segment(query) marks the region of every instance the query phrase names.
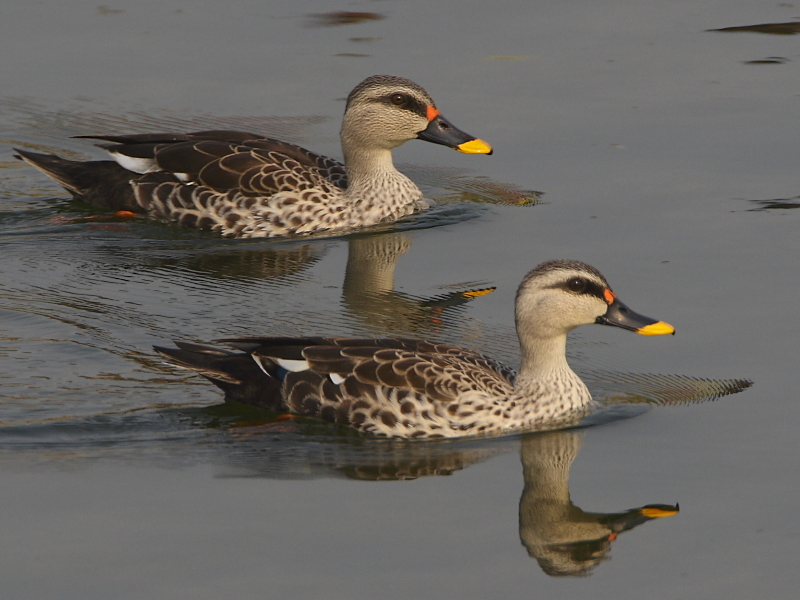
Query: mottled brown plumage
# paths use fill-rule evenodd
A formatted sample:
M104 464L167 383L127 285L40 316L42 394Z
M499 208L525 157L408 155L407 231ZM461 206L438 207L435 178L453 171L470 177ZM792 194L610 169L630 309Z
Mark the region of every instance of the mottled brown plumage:
M230 398L265 408L316 417L373 434L390 437L429 438L497 434L516 430L550 428L572 423L590 408L591 397L585 385L568 366L565 355L566 334L576 326L596 322L652 334L673 332L671 327L630 311L615 298L603 276L587 265L571 261L549 261L534 269L521 284L516 301L517 326L522 353L520 373L477 352L450 345L410 339L308 338L241 338L218 340L234 351L177 342L178 349L155 348L177 366L195 370L224 390Z
M360 83L349 96L341 130L344 164L295 145L246 132L220 130L181 134L157 134L82 136L109 142L100 145L117 161L77 162L18 149L19 157L57 181L74 195L100 207L137 212L190 227L214 231L226 237L268 237L350 229L395 220L428 206L417 186L393 167L391 150L409 140L417 138L449 146L468 153L491 153L491 147L457 129L442 118L426 90L406 79L389 76L373 76Z

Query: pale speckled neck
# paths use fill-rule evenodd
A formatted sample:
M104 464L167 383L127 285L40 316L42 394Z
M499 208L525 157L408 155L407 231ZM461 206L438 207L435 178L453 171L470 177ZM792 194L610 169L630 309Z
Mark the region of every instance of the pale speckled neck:
M565 353L566 335L548 338L521 338L522 364L515 381L515 391L510 399L514 406L513 414L526 426L532 426L541 421L555 419L589 406L592 400L588 389L579 377L572 370L567 363Z
M520 331L521 365L517 380L517 385L523 380L540 380L551 376L553 372L571 371L566 359L566 344L567 338L566 334L554 337L535 337Z
M351 151L346 154L346 167L348 175L348 187L344 195L353 203L354 208L363 214L363 224L370 225L389 219L395 219L411 213L418 209L423 194L413 182L394 167L390 150L378 149Z
M421 193L415 184L394 167L391 150L385 149L375 149L365 150L347 152L345 156L345 164L348 175L348 184L347 195L354 197L368 196L372 190L379 187L394 186L403 191L410 191L421 197Z

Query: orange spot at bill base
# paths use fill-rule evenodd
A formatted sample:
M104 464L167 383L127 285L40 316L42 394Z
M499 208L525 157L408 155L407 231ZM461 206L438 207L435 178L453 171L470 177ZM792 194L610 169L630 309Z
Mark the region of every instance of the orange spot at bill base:
M615 294L609 289L605 289L607 290L604 290L604 297L606 301L609 305L613 303L616 298Z
M440 112L439 110L432 106L428 106L427 109L427 118L430 122L431 121L438 116L439 116Z

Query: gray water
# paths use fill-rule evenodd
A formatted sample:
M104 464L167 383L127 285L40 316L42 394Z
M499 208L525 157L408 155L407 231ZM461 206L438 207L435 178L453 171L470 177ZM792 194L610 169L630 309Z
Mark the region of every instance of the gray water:
M321 2L89 2L44 0L0 6L0 448L0 579L3 598L532 598L795 598L799 580L800 527L792 519L798 494L797 267L800 192L796 155L800 37L748 31L710 32L724 27L797 22L800 7L744 1L664 2L360 1L338 5ZM460 343L516 365L512 299L520 279L536 263L550 258L578 258L599 268L629 307L677 327L675 337L648 338L602 327L583 327L570 339L569 358L608 410L581 430L435 444L389 444L223 404L220 392L207 382L160 363L150 346L247 334L409 335ZM90 160L103 154L74 135L225 127L264 132L339 158L338 128L346 94L362 78L380 72L408 77L427 88L448 120L496 147L492 157L466 156L414 140L396 151L396 160L439 204L432 212L364 235L284 241L235 241L149 221L115 219L71 200L58 186L12 158L14 146ZM624 521L628 509L681 504L670 518ZM321 15L341 10L375 13L352 24ZM454 299L456 292L494 286L496 292L467 301Z

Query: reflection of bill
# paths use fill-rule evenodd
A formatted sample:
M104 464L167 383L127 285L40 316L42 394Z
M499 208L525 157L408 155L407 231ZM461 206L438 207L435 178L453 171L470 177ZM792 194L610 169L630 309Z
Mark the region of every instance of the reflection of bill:
M443 443L408 442L369 439L320 437L319 425L312 421L292 418L235 429L237 456L228 456L226 476L234 476L303 479L325 477L342 477L364 481L410 480L422 477L448 475L520 447L524 485L519 503L519 540L546 574L553 576L584 576L610 557L611 546L620 534L652 520L677 515L678 505L653 504L616 513L588 513L571 503L569 487L570 468L581 447L585 429L528 434L521 437L489 440L465 440Z
M354 236L348 240L349 247L348 260L342 290L342 302L346 309L358 317L352 326L354 331L395 335L424 335L432 331L441 331L452 320L447 314L451 309L465 304L472 299L492 292L495 288L491 287L454 292L429 298L418 297L395 291L394 279L397 260L411 247L411 240L403 234L384 234L380 235Z
M583 433L574 430L524 436L522 441L521 456L525 486L520 500L519 517L519 537L531 557L535 558L544 572L553 576L575 576L588 575L601 561L608 560L611 544L619 534L656 518L672 516L678 512L678 506L651 505L618 513L587 513L572 503L569 491L569 473L571 465L580 449Z

